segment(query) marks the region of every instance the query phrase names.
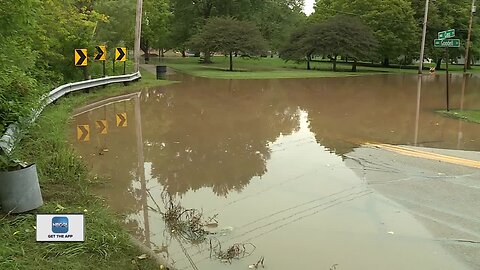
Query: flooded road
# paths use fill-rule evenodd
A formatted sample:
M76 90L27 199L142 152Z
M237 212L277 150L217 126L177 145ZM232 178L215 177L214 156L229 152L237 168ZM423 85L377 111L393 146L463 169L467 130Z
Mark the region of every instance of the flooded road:
M97 191L107 199L112 209L125 216L125 223L142 242L179 269L246 269L264 256L267 269L329 269L335 265L339 269L469 269L467 265L438 243L435 235L404 207L378 193L361 173L362 167L348 159L348 155L366 143L383 143L449 149L480 151L480 125L444 117L434 111L445 108L445 92L444 77L424 76L420 86L414 74L339 78L267 80L215 80L185 77L181 83L102 101L78 110L72 128L72 139L77 153L86 159L92 172L106 181ZM205 218L214 217L219 226L205 229L212 233L202 242L193 243L180 239L166 227L162 214L168 207L164 201L166 194L186 208L201 209ZM480 108L480 78L474 77L464 81L461 75L452 77L451 108L476 109ZM214 258L220 249L225 250L236 243L248 245L245 257L226 262Z

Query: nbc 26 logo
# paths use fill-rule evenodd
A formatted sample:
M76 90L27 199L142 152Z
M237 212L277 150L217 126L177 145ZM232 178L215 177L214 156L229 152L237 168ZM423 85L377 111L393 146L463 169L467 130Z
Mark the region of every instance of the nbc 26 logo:
M53 217L52 220L52 232L55 233L67 233L69 229L69 222L67 217Z

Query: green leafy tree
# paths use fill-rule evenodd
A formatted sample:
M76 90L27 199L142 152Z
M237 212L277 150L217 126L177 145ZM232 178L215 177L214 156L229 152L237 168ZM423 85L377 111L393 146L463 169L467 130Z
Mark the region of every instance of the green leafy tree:
M95 38L98 42L106 44L108 47L113 48L117 46L123 45L127 47L132 48L134 44L135 15L136 11L135 1L127 0L100 0L95 3L95 10L105 16L105 19L98 21Z
M281 0L266 0L259 9L254 12L251 19L257 24L263 36L268 41L268 48L271 52L272 58L274 52L279 50L282 45L287 41L291 33L297 30L297 27L301 25L306 19L306 15L302 12L303 1Z
M199 33L192 37L190 44L192 48L205 51L218 51L230 56L230 65L229 70L233 72L233 54L239 52L250 55L260 54L265 47L265 42L259 30L253 23L245 21L240 21L233 18L222 18L217 17L208 19L205 25Z
M313 56L327 55L331 58L333 66L333 70L337 71L336 65L338 56L342 56L353 60L352 71L356 71L357 61L371 59L376 56L376 51L378 47L378 43L372 31L359 18L343 15L337 15L322 22L318 22L305 25L297 31L293 33L289 41L285 45L281 52L281 57L286 60L307 61L307 69L310 69L310 62Z
M436 62L436 68L439 69L442 61L445 57L445 50L441 48L435 48L433 40L437 38L437 34L438 32L450 29L456 29L456 38L460 38L462 41L466 41L467 37L468 23L470 12L471 0L438 0L434 1L430 1L428 19L425 52L425 56L432 59ZM425 1L417 0L411 0L413 8L416 12L415 17L419 24L423 24L423 19L425 8ZM450 54L453 59L464 55L465 51L466 42L462 42L460 49L450 50ZM478 38L478 34L474 32L473 38L474 42ZM475 49L472 51L475 53Z
M92 42L97 22L103 20L103 16L93 9L93 0L15 0L4 0L0 6L0 22L2 26L0 30L0 81L0 128L3 132L7 125L31 113L32 107L36 106L41 95L58 85L66 82L83 79L83 73L73 65L73 52L75 48L84 48L93 49Z
M173 15L171 32L173 44L181 50L184 57L187 48L186 44L190 38L202 29L208 19L212 17L231 17L243 21L254 21L261 29L262 33L271 43L271 47L275 47L279 43L274 39L284 34L284 38L288 36L288 29L295 26L294 20L290 18L285 18L285 12L298 12L303 4L303 0L171 0L171 10ZM210 52L204 51L205 57L204 62L210 62ZM282 28L276 25L280 22L284 27L283 31L276 30ZM276 14L279 12L283 14Z
M340 14L356 16L363 20L373 31L375 36L379 42L379 52L383 60L383 65L388 66L391 59L395 59L401 56L409 56L417 54L419 46L417 46L420 29L414 17L414 12L410 0L317 0L315 8L315 13L311 18L323 21L335 15L333 14Z
M168 3L166 1L150 0L144 0L144 14L142 18L142 25L141 48L145 55L145 61L149 61L149 51L152 47L157 48L161 50L170 46L170 30L169 25L170 15Z
M41 3L42 9L37 12L36 16L38 26L36 30L36 34L32 36L35 45L34 49L39 53L39 59L37 69L43 73L42 77L45 73L49 74L44 83L50 83L49 87L53 87L59 84L66 82L76 81L84 79L82 70L74 66L73 59L74 49L86 48L89 52L93 52L95 44L94 39L98 23L106 19L105 16L91 9L92 3L88 2L84 6L82 1L68 0L46 0Z
M329 55L333 64L333 71L337 71L337 60L338 56L342 56L353 59L352 71L356 71L356 64L359 59L371 59L375 56L378 45L377 41L372 32L359 18L343 15L338 15L319 24L313 25L306 41L315 46L315 52L318 54Z
M21 117L27 115L29 109L27 101L33 99L37 95L36 91L37 81L33 78L32 73L34 69L38 58L36 53L32 50L33 42L32 36L35 34L36 23L35 16L35 10L39 8L39 2L34 0L8 1L3 1L0 7L0 24L4 27L0 27L0 60L0 131L4 131L9 124L16 121Z
M311 68L310 63L313 55L316 49L316 44L312 43L313 40L310 37L310 31L313 26L308 24L300 26L296 31L292 32L289 38L281 49L279 53L280 57L286 61L305 62L307 63L307 69L310 70Z

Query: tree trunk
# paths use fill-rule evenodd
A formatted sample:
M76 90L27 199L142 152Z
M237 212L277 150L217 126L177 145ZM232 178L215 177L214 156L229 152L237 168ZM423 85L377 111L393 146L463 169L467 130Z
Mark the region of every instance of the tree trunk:
M233 71L233 54L231 51L229 55L230 55L230 69L228 70Z
M145 54L145 62L147 65L150 59L149 50L150 49L149 45L149 41L147 39L146 43Z
M333 71L335 71L336 73L337 69L337 56L335 56L334 59L333 67Z
M274 57L274 53L272 49L270 56L272 59Z
M204 52L204 59L203 63L209 64L207 63L212 63L211 58L210 52L209 51L205 51L207 52Z
M182 57L185 58L186 56L186 51L183 49L181 53L182 53Z
M307 70L311 70L310 62L311 60L311 55L308 55L307 58Z
M384 57L384 60L382 64L384 67L389 67L390 66L389 59L387 56L385 59Z
M163 48L159 50L160 52L160 57L162 57L162 58L166 56L164 54L165 52Z
M352 66L352 70L350 71L354 72L357 72L357 59L354 59L353 62Z
M148 63L149 59L149 41L147 40L146 39L144 44L143 42L140 47L140 48L144 53L144 57L145 63Z
M437 59L436 64L435 70L436 68L436 70L440 70L441 69L441 65L442 59L441 57Z

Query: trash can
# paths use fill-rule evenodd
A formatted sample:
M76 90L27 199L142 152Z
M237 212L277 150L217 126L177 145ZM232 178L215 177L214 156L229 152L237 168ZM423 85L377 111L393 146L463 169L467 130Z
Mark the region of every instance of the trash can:
M167 68L167 66L163 65L158 65L160 66L156 66L156 74L157 80L162 80L166 78Z
M39 184L36 165L34 164L27 167L13 171L0 171L0 204L3 212L20 213L26 212L40 207L43 203L43 201Z

